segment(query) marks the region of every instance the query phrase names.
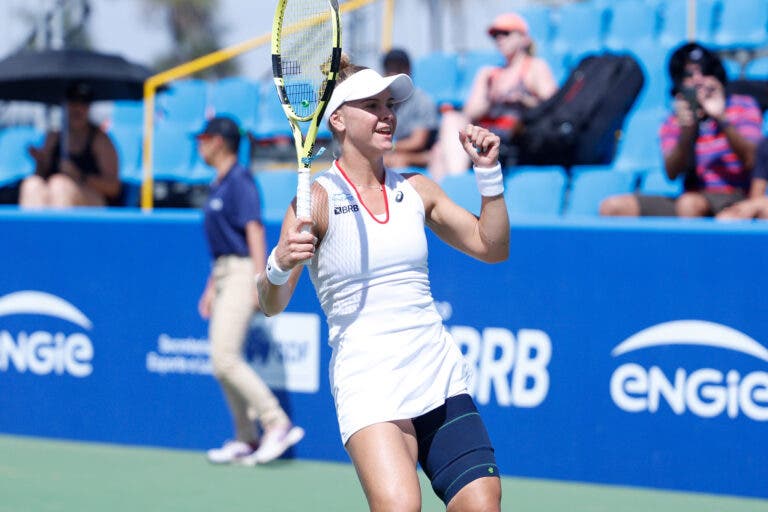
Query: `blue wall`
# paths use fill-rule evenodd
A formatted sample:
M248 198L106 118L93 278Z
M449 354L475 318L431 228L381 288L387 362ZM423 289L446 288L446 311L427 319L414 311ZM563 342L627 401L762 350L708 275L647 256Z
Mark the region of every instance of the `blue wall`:
M760 263L768 252L768 225L756 223L720 224L707 221L548 220L513 218L511 259L500 265L486 265L470 260L430 236L432 290L449 327L475 368L473 392L487 423L503 473L511 475L768 497L768 324L767 277ZM114 211L55 215L0 211L0 420L0 432L116 443L205 449L232 435L228 415L207 363L206 323L198 317L196 307L209 267L199 213L164 211L147 214ZM268 379L297 423L307 428L307 438L292 451L295 457L328 460L348 460L340 442L326 375L329 353L324 322L306 274L288 311L255 328L247 351L253 363ZM279 227L270 224L267 237L274 243Z

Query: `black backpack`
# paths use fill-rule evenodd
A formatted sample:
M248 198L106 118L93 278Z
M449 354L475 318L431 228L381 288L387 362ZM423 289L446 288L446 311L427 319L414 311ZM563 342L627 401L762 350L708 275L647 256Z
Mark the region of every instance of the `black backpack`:
M635 58L628 54L601 53L587 56L581 60L562 86L551 98L522 114L523 130L515 139L515 144L518 148L518 165L560 165L564 166L606 164L612 161L616 151L618 137L626 116L634 103L644 83L643 71Z

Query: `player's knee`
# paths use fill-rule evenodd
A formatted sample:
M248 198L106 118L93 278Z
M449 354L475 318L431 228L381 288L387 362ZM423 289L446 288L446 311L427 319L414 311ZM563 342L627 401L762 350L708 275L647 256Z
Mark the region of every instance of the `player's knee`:
M421 497L409 495L408 493L403 493L403 489L392 486L391 488L380 490L373 496L369 496L369 505L371 512L419 512L421 509Z
M489 478L481 478L471 482L463 488L452 498L447 507L447 512L499 512L501 501L501 490L500 479L496 477Z

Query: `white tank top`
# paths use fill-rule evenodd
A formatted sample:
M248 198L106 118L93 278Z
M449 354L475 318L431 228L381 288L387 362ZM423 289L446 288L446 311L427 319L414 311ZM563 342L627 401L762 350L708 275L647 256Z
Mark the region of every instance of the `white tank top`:
M386 171L385 182L387 213L378 220L369 212L335 161L332 166L315 180L327 191L329 216L327 232L308 268L322 308L327 317L332 355L330 366L330 381L343 443L358 429L379 422L416 417L442 405L446 398L466 391L468 370L460 351L443 325L430 292L427 261L427 243L424 227L424 207L420 194L399 174Z

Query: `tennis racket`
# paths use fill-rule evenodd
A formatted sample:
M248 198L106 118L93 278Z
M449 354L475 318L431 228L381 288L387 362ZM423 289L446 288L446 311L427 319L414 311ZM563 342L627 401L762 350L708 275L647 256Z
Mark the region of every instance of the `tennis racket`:
M296 213L298 218L309 218L311 214L310 176L312 160L322 153L322 149L315 154L315 141L324 112L334 88L341 58L341 34L338 0L279 0L274 17L271 42L273 78L285 114L290 124L296 148L298 165L297 204ZM306 137L302 132L302 123L308 123Z

